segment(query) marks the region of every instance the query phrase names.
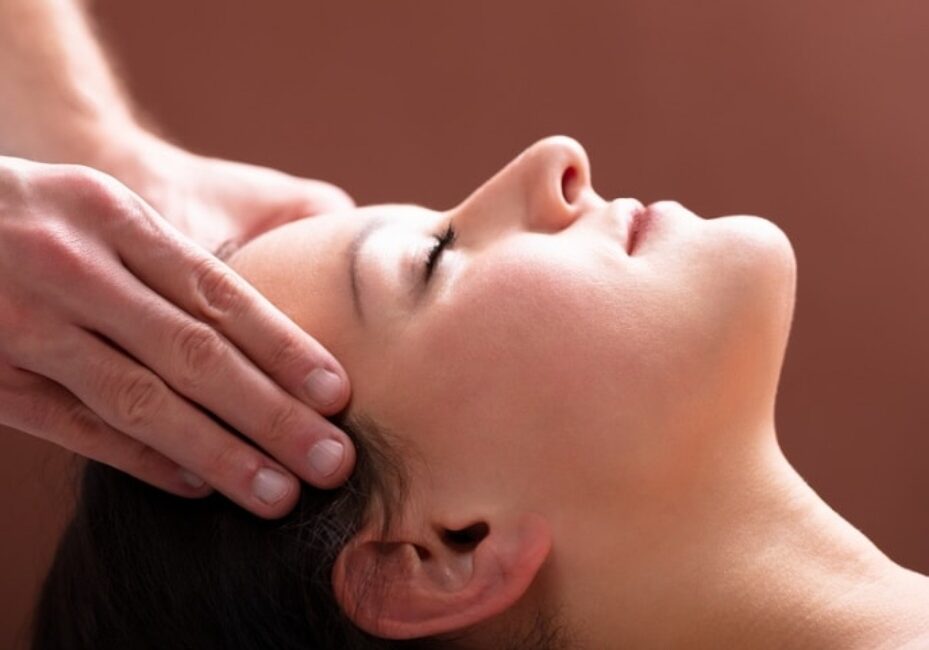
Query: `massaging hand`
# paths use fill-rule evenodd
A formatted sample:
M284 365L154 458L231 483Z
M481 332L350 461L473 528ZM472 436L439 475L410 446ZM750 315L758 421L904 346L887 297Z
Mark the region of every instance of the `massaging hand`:
M113 171L113 175L141 196L165 218L185 234L211 251L225 243L245 241L270 228L306 216L353 207L353 201L344 191L329 183L293 177L275 170L193 154L140 129L124 137L118 153L107 156L99 168Z
M353 467L354 453L348 438L319 415L338 412L348 400L348 380L336 360L227 267L164 220L151 205L111 177L85 167L41 164L0 156L0 422L119 468L172 493L187 496L206 495L212 486L254 513L268 518L286 514L297 500L298 482L285 468L320 487L341 484ZM162 178L140 184L167 218L204 243L254 235L275 223L351 203L344 194L328 185L302 181L268 170L196 157L164 145L151 159L161 163ZM238 438L230 430L236 430L261 449Z

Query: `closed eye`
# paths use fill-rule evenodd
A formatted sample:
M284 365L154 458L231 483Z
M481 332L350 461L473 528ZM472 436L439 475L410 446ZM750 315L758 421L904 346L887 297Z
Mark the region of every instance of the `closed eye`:
M450 221L445 230L441 235L437 235L433 237L436 242L429 251L425 261L424 280L428 283L439 261L441 255L445 248L454 244L457 234Z

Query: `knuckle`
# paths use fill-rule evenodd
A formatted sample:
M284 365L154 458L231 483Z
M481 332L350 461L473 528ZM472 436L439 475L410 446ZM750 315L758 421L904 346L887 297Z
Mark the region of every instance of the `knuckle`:
M81 208L75 212L74 218L84 217L87 222L99 226L117 226L136 221L139 212L138 201L132 191L110 175L95 169L81 165L63 165L58 176L54 180L58 192Z
M151 447L141 443L136 443L129 449L126 465L126 470L139 477L147 477L159 475L160 470L164 469L166 458L160 453Z
M46 281L48 286L58 286L71 285L75 282L86 279L88 266L88 256L73 233L50 229L42 233L40 238L33 239L33 247L35 254L33 260L37 265L37 279Z
M293 402L287 402L274 408L266 421L266 425L261 434L263 444L270 446L278 446L285 440L292 439L296 433L301 419L299 410Z
M30 219L20 223L16 229L10 233L13 247L18 254L17 259L21 261L48 262L54 263L71 255L75 247L75 236L67 230L50 221L42 219Z
M89 257L88 250L91 245L75 224L71 213L60 209L53 197L51 206L43 199L47 196L54 197L52 193L45 195L38 191L31 191L32 197L26 196L14 212L15 218L0 220L0 273L9 280L5 289L20 288L28 282L29 289L38 285L47 288L73 282L75 273L81 278Z
M100 461L105 455L107 447L105 438L102 434L102 424L97 416L80 403L75 403L65 410L63 427L67 430L73 444L72 448L77 452L83 455Z
M224 355L225 347L221 338L216 332L207 326L197 322L187 323L180 328L176 336L175 350L178 356L177 363L177 380L183 389L188 390L199 388L205 378L210 376L216 369Z
M130 430L147 429L156 419L164 406L167 399L167 391L165 386L157 377L146 372L136 372L120 379L115 388L112 403L118 422L125 428Z
M239 477L252 471L257 467L257 462L251 458L240 443L232 442L220 445L208 458L202 469L198 469L198 474L210 483L217 484L225 483L230 484L235 483Z
M4 230L4 241L0 246L0 269L10 281L9 289L29 287L30 291L20 291L20 297L25 300L37 301L36 295L55 294L63 288L84 282L96 272L100 264L91 253L91 243L71 223L55 218L26 218Z
M305 362L307 356L303 347L293 336L288 335L280 338L274 345L267 360L268 363L267 370L274 374L278 374L288 369L296 367Z
M218 261L211 259L204 259L195 266L193 274L195 289L196 306L200 313L210 319L217 321L233 316L237 313L241 305L242 293L231 271Z
M66 165L61 170L61 176L59 180L61 189L86 205L100 209L112 208L123 199L118 185L113 179L102 172L86 166L78 165Z
M54 441L61 437L61 429L67 426L67 423L63 427L57 426L54 417L55 413L48 402L39 396L34 396L31 398L17 403L18 408L16 418L18 425L26 430L43 432L43 437Z

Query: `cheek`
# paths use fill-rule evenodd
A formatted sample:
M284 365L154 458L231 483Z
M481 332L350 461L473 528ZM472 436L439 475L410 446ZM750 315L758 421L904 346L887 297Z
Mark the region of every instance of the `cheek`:
M623 407L636 401L632 378L641 376L649 358L642 353L643 327L628 295L636 293L634 278L621 276L622 268L603 265L601 260L579 260L549 255L544 260L510 256L472 269L450 290L454 295L431 310L390 355L400 366L394 366L397 376L417 378L406 387L395 386L403 394L395 403L406 413L423 413L439 403L445 426L460 426L471 431L478 426L497 431L561 432L606 416L614 420L631 411ZM621 282L626 281L630 290L623 291ZM606 403L618 408L602 409Z
M469 281L457 284L455 300L437 312L422 340L425 345L438 351L443 350L449 358L448 372L471 378L468 388L504 398L535 394L544 399L553 393L563 398L583 389L587 383L577 376L577 369L585 365L605 333L599 326L608 320L610 309L602 300L592 299L591 293L594 277L583 269L549 259L546 263L511 258L474 271Z
M641 324L655 304L644 303L639 294L649 294L629 269L589 255L584 259L572 259L564 250L561 258L554 252L543 262L510 256L478 270L454 286L455 297L435 306L382 361L397 382L379 381L384 388L376 401L385 421L410 439L432 469L432 486L436 494L457 494L461 485L486 486L488 500L501 488L513 494L537 495L539 490L564 488L564 479L591 498L600 493L604 480L613 481L617 466L643 456L635 450L664 408L665 391L654 388L667 378L655 370L656 352L649 348L649 328Z
M519 494L562 474L571 480L575 490L587 485L592 499L602 492L603 481L661 480L692 460L692 450L716 424L714 413L732 416L745 399L760 358L758 351L733 344L741 337L758 341L760 324L770 323L771 291L785 284L784 270L791 258L779 233L760 221L741 220L682 235L673 252L642 260L614 259L597 251L565 248L532 249L532 258L515 250L470 267L392 343L376 359L377 388L369 405L386 423L407 436L440 471L438 480L452 495L467 479L499 489L499 477L526 483L509 487Z

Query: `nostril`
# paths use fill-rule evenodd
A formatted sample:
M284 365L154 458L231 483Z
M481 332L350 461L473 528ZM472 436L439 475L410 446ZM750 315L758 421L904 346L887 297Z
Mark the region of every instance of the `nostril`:
M569 166L563 172L561 180L561 185L562 195L565 201L569 206L575 203L578 198L581 191L581 185L578 170L573 166Z

